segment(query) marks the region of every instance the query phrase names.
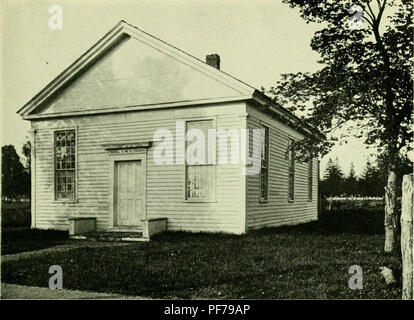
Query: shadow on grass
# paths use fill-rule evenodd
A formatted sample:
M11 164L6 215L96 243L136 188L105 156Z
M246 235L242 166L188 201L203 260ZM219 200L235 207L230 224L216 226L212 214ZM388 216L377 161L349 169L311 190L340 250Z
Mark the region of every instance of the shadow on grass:
M384 235L384 216L382 212L369 210L342 210L338 211L334 210L319 217L317 221L302 224L273 227L266 227L250 230L244 235L236 235L217 232L202 232L198 233L183 231L165 232L152 237L150 241L177 242L184 240L191 240L196 236L198 240L205 241L212 240L216 241L220 240L231 240L238 241L245 237L271 235L275 234L306 235L341 235L345 234L352 235Z
M326 235L347 234L374 235L380 235L384 234L384 212L368 210L346 210L334 211L336 210L322 214L317 221L293 226L285 226L274 229L279 233L283 233L287 232L290 233L295 232L307 234L316 234Z
M42 230L26 228L11 228L2 228L1 241L1 254L4 255L49 248L63 243L68 240L68 232L52 230Z

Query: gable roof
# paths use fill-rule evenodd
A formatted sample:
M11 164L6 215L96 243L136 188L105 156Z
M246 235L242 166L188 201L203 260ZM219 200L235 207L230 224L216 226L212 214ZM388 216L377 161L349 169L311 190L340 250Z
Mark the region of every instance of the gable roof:
M255 90L255 88L233 77L226 73L208 65L202 61L167 43L131 25L124 21L121 21L80 57L53 80L18 111L16 112L24 118L30 118L29 116L52 95L56 93L73 79L97 61L110 50L118 45L125 37L129 37L137 39L158 50L166 53L173 58L186 64L238 92L240 96L245 98L252 95Z
M114 27L89 49L67 68L54 79L28 102L16 112L27 120L53 117L79 115L95 113L104 113L130 111L140 109L140 106L119 107L102 110L82 110L61 114L35 114L45 103L62 90L76 78L124 40L127 37L134 38L159 51L167 54L171 57L185 64L237 92L236 96L213 99L204 99L187 101L173 102L163 104L162 107L201 104L230 101L247 100L252 100L256 103L268 107L269 112L281 119L286 123L295 127L299 127L306 132L316 132L311 127L304 123L297 117L290 112L279 105L275 104L272 100L260 91L240 80L230 75L207 64L203 61L153 36L122 20L121 19ZM151 108L151 106L146 106L146 108Z

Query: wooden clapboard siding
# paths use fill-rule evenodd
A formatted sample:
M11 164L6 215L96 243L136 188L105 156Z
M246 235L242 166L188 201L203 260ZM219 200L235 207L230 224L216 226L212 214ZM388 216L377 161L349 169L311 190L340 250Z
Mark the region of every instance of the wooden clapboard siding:
M101 230L110 227L112 222L111 211L111 162L109 153L102 146L106 144L146 142L153 140L153 135L156 130L162 128L170 130L175 141L176 121L196 119L214 119L217 129L241 129L245 103L227 103L214 105L122 113L42 120L33 122L33 127L36 131L35 138L36 147L35 156L35 180L36 184L35 223L36 228L68 229L68 217L97 217L97 228ZM184 164L157 165L154 160L154 151L159 142L155 142L147 151L147 218L167 217L169 230L208 231L219 231L237 233L244 233L245 196L244 185L245 181L240 164L221 164L216 164L216 183L215 202L203 203L184 202ZM77 202L60 202L54 200L54 167L53 150L54 129L77 128ZM219 154L219 146L217 141L217 158ZM228 145L228 155L230 158L230 145Z
M296 139L303 138L300 134L275 119L271 119L267 114L257 111L253 106L247 105L248 116L247 121L247 127L250 129L260 128L262 123L269 127L269 191L268 200L264 202L260 202L260 174L246 176L246 229L250 229L267 226L275 226L301 223L311 221L317 219L318 183L318 163L317 159L313 159L313 194L312 201L308 201L308 163L295 163L295 198L293 202L289 202L288 197L288 172L289 164L285 153L288 147L289 137ZM250 150L252 150L252 140L250 143Z

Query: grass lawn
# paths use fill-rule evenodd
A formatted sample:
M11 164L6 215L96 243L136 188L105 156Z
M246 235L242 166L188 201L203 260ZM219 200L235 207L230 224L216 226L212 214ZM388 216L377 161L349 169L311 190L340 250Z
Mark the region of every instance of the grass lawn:
M67 252L50 253L24 260L2 263L2 278L5 282L46 287L50 276L47 271L51 265L61 265L63 270L63 288L138 295L160 298L249 298L256 299L301 298L323 299L366 298L400 299L401 295L400 283L390 288L386 286L379 269L380 265L397 269L397 278L400 279L399 258L383 254L383 215L370 212L331 214L317 222L299 226L263 229L240 236L217 234L195 234L180 232L168 232L157 236L147 243L138 243L123 247L82 248ZM361 265L363 272L363 290L348 289L349 270L350 265Z
M32 230L26 227L3 227L1 234L1 254L4 255L17 253L36 250L47 248L64 243L68 238L68 233L66 232L49 230L38 230L34 229Z

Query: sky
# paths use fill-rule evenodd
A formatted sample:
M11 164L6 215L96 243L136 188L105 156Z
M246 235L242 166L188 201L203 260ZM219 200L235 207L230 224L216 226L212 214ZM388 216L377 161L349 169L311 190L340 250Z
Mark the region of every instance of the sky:
M230 74L259 89L263 87L268 88L276 83L282 73L311 72L319 69L318 55L310 49L311 38L320 26L305 23L300 17L298 11L290 8L280 1L263 1L223 0L219 1L193 0L180 1L172 0L145 1L137 0L98 1L84 0L49 1L29 0L2 0L0 14L1 32L1 90L0 101L1 145L14 144L18 152L28 136L29 122L21 119L15 112L20 108L61 72L80 56L119 21L123 20L203 60L207 54L216 53L221 56L221 69ZM369 153L361 141L356 139L350 139L346 145L335 146L330 153L321 160L321 173L323 173L328 159L338 157L344 172L348 174L350 163L354 163L357 175L362 172ZM61 5L63 16L63 28L54 30L49 28L49 20L52 15L48 11L52 5Z

